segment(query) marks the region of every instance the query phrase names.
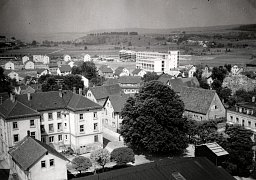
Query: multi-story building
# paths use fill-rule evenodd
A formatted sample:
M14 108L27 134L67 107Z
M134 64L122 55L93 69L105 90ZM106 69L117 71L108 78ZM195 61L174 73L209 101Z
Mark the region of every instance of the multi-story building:
M120 86L125 94L138 93L142 83L142 80L140 76L122 76L118 78L118 82Z
M169 73L170 69L175 69L179 67L179 51L168 51L168 53L150 52L136 52L136 68L142 69L148 72L155 72L160 74L163 73Z
M49 56L45 55L33 55L33 60L35 63L38 62L42 62L44 64L49 64L50 62L50 60Z
M128 61L135 61L136 59L136 52L135 51L127 50L120 50L119 53L119 57L121 60Z

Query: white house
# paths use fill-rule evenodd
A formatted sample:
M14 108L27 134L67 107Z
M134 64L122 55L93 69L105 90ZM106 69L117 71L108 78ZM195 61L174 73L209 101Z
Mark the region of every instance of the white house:
M4 66L5 70L14 70L15 69L14 64L14 63L10 61L6 63L5 64Z
M124 67L119 67L115 70L114 75L114 77L126 76L130 76L128 75L130 74L128 69Z
M71 74L71 70L72 70L70 66L68 65L64 65L60 66L57 70L57 75L65 75L63 76L70 74Z
M89 54L85 54L83 60L84 58L84 62L91 61L91 58Z
M74 61L70 61L69 63L68 61L68 65L72 68L73 67L75 62Z
M20 179L25 180L63 180L67 179L67 169L66 165L68 161L63 155L58 152L48 145L36 139L31 137L28 135L18 144L12 148L9 152L11 159L11 170L17 173Z
M82 81L83 81L84 87L87 88L89 87L89 80L85 77L81 75L78 76L80 76Z
M44 64L49 64L50 62L50 58L48 56L44 55L33 55L33 61L36 62L40 62Z
M135 69L132 73L133 76L138 76L143 77L147 72L145 70L141 69Z
M242 71L243 73L243 68L241 67L236 66L238 65L234 65L231 69L231 74L233 75L237 75L241 73Z
M29 60L30 61L26 61L24 65L24 68L27 69L35 69L35 63L33 61Z
M64 61L67 62L67 61L71 61L71 56L69 55L64 55Z
M30 60L29 56L23 56L22 58L22 62L24 65L26 61Z
M19 82L23 80L23 78L19 76L19 74L15 71L9 71L5 73L8 74L6 75L12 79L16 79L17 82Z

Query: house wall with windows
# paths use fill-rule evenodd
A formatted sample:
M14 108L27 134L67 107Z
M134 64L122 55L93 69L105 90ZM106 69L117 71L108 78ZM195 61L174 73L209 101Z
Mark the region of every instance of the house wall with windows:
M208 120L210 119L214 119L224 117L226 116L226 110L221 101L218 95L216 93L215 95L212 102L211 101L210 109L209 109L207 114Z
M4 67L6 70L14 70L15 68L14 67L14 63L10 61L6 63Z
M28 62L25 62L24 68L27 69L35 69L35 63L31 61L26 61Z

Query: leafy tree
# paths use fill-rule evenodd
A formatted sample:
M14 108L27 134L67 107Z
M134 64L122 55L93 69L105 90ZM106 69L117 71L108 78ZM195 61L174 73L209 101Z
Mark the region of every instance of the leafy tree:
M102 76L98 75L97 77L93 77L90 82L90 86L99 86L103 85L103 83L105 80L106 79Z
M42 84L42 90L43 92L50 91L57 91L61 88L57 83L55 78L54 77L51 77L47 78L46 82Z
M1 66L0 68L0 92L8 92L8 93L12 92L13 88L12 84L11 86L10 78L4 74L4 70Z
M37 43L34 39L31 44L32 46L36 46L37 44Z
M220 80L216 79L214 80L213 80L212 84L212 88L214 91L215 89L218 94L219 94L222 88L222 82Z
M72 74L76 75L77 74L81 74L81 68L76 66L73 66L71 72Z
M39 77L38 82L39 84L43 84L47 79L48 77L52 77L51 76L50 74L45 74L47 75L43 75Z
M212 71L212 79L214 80L216 79L220 81L222 85L222 83L227 74L227 69L222 66L218 66L220 67L214 67Z
M74 75L70 74L72 75L68 75L64 77L63 86L64 84L64 89L72 90L74 86L75 87L78 88L83 88L84 86L84 85L80 76L76 75Z
M187 131L187 127L186 126L187 120L181 117L184 111L184 105L177 94L168 86L161 83L157 81L151 81L144 84L144 86L140 89L139 93L135 95L135 98L131 97L128 99L121 113L123 120L120 131L120 133L123 137L126 144L137 150L145 150L149 152L156 153L167 153L172 155L177 154L183 153L188 144L188 139L186 135Z
M144 82L148 82L154 80L158 80L160 76L158 75L156 74L158 73L152 72L147 72L143 77L142 79Z
M226 71L231 72L231 68L232 68L231 64L225 64L224 67L228 70Z
M94 63L90 61L86 61L88 62L84 62L80 68L81 68L81 74L87 78L89 80L98 76L98 72L96 67Z
M73 168L77 170L81 174L82 171L85 171L89 169L92 165L92 164L89 158L81 156L79 156L75 157L72 161L72 164Z
M202 72L203 74L202 67L200 66L198 66L196 72L192 75L197 78L199 82L201 88L206 89L210 89L210 88L209 84L208 84L206 79L202 77Z
M111 160L114 160L117 164L118 165L124 165L130 162L133 162L133 164L135 160L135 156L133 150L127 147L122 147L114 149L111 153Z
M92 161L92 162L97 164L103 167L103 173L104 171L105 166L109 161L110 163L110 154L108 150L106 149L100 149L93 151L90 156L90 158Z
M221 88L221 91L220 89L218 96L219 94L220 99L224 100L225 103L229 101L231 96L232 90L226 87L225 88Z

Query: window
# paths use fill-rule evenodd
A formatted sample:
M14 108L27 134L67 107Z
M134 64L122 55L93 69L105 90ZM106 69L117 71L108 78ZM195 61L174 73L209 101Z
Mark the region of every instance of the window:
M62 131L62 123L58 123L57 125L58 131Z
M17 122L13 122L13 129L18 129L18 125Z
M45 161L41 161L41 168L46 168L46 162Z
M98 131L98 123L94 123L94 131Z
M49 124L49 132L53 132L54 131L54 127L53 124Z
M41 133L44 133L45 131L44 125L40 125Z
M53 142L54 140L54 136L50 136L49 138L49 142Z
M41 137L41 141L45 143L46 142L45 137Z
M98 135L95 135L94 138L94 142L98 142L99 140L98 139Z
M83 118L83 114L80 114L80 120L84 119Z
M62 135L58 135L58 141L62 141Z
M65 139L68 140L68 136L66 135L65 134Z
M31 132L30 135L32 138L35 138L36 134L35 132Z
M230 116L231 121L233 121L233 116Z
M84 132L84 125L80 125L80 132Z
M236 118L236 122L239 123L239 118Z
M251 127L251 121L248 121L248 126Z
M35 125L35 124L34 120L30 120L30 127L34 127Z
M14 142L18 142L19 140L19 135L18 134L14 134L13 136L14 138Z
M242 126L244 126L245 121L243 119L242 122Z
M54 166L54 159L50 159L50 166Z
M61 112L57 112L57 118L60 119L61 117Z
M53 119L52 113L48 113L48 119L51 120Z
M96 119L97 117L97 112L94 112L93 114L93 118Z

